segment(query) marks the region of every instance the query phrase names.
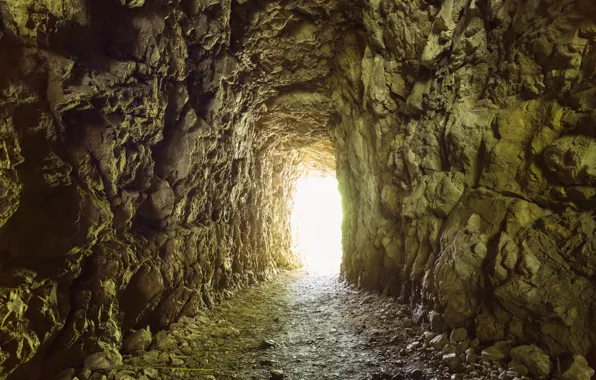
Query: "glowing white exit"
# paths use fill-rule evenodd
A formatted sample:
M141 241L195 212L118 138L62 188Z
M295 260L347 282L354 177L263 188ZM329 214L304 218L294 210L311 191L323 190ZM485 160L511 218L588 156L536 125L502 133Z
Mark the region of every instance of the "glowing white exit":
M341 262L342 251L341 238L342 207L337 181L334 177L304 177L298 181L294 195L294 208L292 214L292 232L294 249L303 256L305 263L311 270L319 272L338 272Z

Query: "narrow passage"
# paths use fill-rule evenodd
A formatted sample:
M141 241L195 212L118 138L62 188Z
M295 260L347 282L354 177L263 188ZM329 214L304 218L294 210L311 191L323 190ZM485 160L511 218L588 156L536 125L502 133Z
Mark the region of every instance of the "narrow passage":
M324 379L363 380L503 378L496 375L504 370L495 366L476 364L478 371L474 373L474 366L469 367L467 376L454 375L438 360L444 353L429 346L429 341L436 336L414 324L404 306L398 304L394 299L359 290L339 280L337 274L309 273L305 270L282 273L275 279L241 291L229 300L195 318L184 318L181 322L172 324L169 330L158 333L147 350L124 358L124 367L87 373L83 378L127 380L136 379L202 379L206 380L251 379L268 379L311 380Z

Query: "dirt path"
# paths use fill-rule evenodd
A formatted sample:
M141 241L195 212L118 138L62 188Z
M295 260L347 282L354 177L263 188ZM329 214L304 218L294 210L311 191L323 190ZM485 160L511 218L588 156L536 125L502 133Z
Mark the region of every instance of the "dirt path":
M237 359L233 368L226 369L226 363L217 363L219 378L260 379L267 379L271 369L283 370L286 379L367 379L386 370L391 373L387 350L375 342L375 335L395 334L394 331L381 331L377 328L369 329L373 322L399 318L396 303L374 297L363 297L339 282L336 275L305 275L300 272L285 275L271 283L249 291L247 296L232 302L238 309L224 316L241 330L241 336L252 338L248 347L258 347L265 340L271 340L277 344L269 349L254 349L236 353ZM372 314L369 306L373 299L384 304L385 308L377 308Z
M223 380L277 379L300 380L339 379L345 380L420 379L515 379L502 375L505 369L494 363L471 363L457 370L468 374L451 374L447 365L441 363L442 350L433 349L429 341L436 334L426 333L406 316L406 310L393 299L358 290L339 281L337 275L318 275L300 271L283 274L271 281L241 291L234 297L195 319L186 319L157 334L146 352L124 358L125 367L108 371L85 372L78 379L106 380L188 379Z

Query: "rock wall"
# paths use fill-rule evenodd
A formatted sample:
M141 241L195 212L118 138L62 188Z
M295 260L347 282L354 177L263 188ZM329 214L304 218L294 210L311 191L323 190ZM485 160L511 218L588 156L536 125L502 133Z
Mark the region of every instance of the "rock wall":
M0 378L35 379L81 363L86 356L100 352L108 362L118 363L122 337L131 329L149 325L154 331L217 301L235 289L267 277L280 268L295 268L300 261L290 250L289 206L294 182L300 173L301 147L328 139L325 96L303 95L299 87L328 75L329 62L316 71L302 67L311 60L330 59L333 32L314 40L319 26L299 20L323 10L289 5L203 0L165 1L1 0L0 68ZM278 124L302 119L302 124L278 137ZM306 115L301 111L305 103L322 110ZM298 65L291 56L304 58Z
M506 339L539 344L554 355L570 352L586 354L596 348L596 6L593 1L507 0L468 1L458 0L430 1L368 0L363 8L363 28L345 36L342 49L338 51L333 99L342 121L334 133L338 155L338 173L344 200L344 274L349 280L368 288L383 290L413 305L416 319L428 319L437 331L464 326L485 342Z

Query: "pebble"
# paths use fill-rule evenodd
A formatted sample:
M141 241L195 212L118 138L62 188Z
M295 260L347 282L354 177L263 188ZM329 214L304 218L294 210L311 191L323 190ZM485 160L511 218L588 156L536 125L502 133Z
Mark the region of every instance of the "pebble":
M527 368L521 363L515 360L512 360L508 365L508 369L512 370L513 371L522 376L526 376L529 372Z
M424 374L422 370L418 369L415 369L411 371L410 376L415 380L419 380L423 378Z
M436 349L437 350L442 350L444 346L448 344L449 342L445 333L437 336L430 341L430 345Z
M459 365L459 361L456 354L455 353L451 353L449 354L444 354L442 358L442 362L447 365L451 370L455 369Z
M457 347L452 344L448 344L443 347L443 353L446 354L456 353L457 351Z
M509 341L499 341L492 346L487 348L483 350L481 354L483 359L489 361L497 361L502 360L508 357L512 348L513 342Z
M276 342L272 340L266 339L267 340L263 340L263 341L261 344L261 348L265 348L265 349L269 348L273 348L273 347L277 346L277 344Z
M450 341L452 344L456 344L464 341L467 337L467 330L464 328L460 328L452 330L450 337Z
M284 379L284 374L283 370L278 369L274 369L270 371L271 376L270 379L273 380L280 380Z

